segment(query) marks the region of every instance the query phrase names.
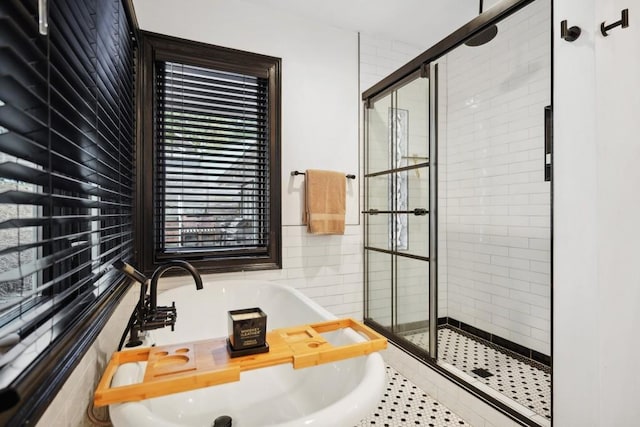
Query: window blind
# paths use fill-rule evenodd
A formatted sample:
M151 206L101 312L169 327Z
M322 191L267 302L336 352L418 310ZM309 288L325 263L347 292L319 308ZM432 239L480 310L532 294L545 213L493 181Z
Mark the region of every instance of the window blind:
M102 295L112 291L123 276L110 267L115 259L132 257L133 235L132 229L134 113L134 47L130 24L120 0L58 0L48 2L49 31L46 37L38 33L38 6L36 0L3 0L0 4L0 390L9 387L16 378L32 367L32 363L85 313L91 310Z
M167 61L159 61L155 63L156 75L156 152L155 207L157 251L162 254L201 254L209 252L244 253L254 251L265 251L269 241L269 155L268 78L231 72Z

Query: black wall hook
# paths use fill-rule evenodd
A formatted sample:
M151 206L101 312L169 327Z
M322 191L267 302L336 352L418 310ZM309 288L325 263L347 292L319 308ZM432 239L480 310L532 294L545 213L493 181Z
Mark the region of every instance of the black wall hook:
M600 27L602 35L606 37L609 35L607 32L616 27L620 26L623 28L627 28L629 25L628 9L621 10L621 19L618 21L609 25L605 25L605 22L602 22Z
M561 23L561 38L569 42L572 42L579 38L581 31L580 27L576 26L571 26L573 27L568 28L567 20L563 20Z

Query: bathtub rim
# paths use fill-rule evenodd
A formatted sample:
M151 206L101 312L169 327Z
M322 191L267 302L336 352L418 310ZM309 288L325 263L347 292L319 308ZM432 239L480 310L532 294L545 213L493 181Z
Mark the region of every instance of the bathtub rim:
M368 355L359 357L365 363L360 380L355 387L350 390L337 401L316 411L290 421L264 426L293 427L302 425L309 426L325 426L329 420L334 420L336 413L343 415L349 424L356 424L362 419L366 417L379 401L382 396L386 382L386 365L379 351ZM204 287L214 286L223 291L225 287L251 287L262 286L277 288L294 296L325 320L331 320L339 318L299 290L288 285L267 280L247 279L228 279L216 280L206 276L202 278ZM109 413L117 419L123 417L128 421L127 425L136 426L151 425L165 427L176 427L181 425L161 418L152 413L144 400L140 401L109 405ZM161 287L158 294L160 298L183 291L196 292L192 284L169 284ZM120 369L125 368L118 378L122 380L122 375L127 369L131 370L130 375L139 374L140 364L135 368L124 365ZM353 330L343 331L353 340L360 341L365 339Z

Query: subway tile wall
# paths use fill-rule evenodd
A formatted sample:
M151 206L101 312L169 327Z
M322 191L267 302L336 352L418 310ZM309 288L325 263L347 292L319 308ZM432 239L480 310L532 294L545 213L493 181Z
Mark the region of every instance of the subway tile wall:
M269 280L288 285L299 290L313 300L336 315L362 319L363 312L362 234L360 225L346 225L344 235L316 235L308 234L305 226L282 226L283 268L279 270L251 271L210 275L211 280L216 281L231 279ZM180 280L175 278L161 279L159 288L163 290L180 284ZM208 278L204 275L203 280Z
M440 283L446 282L447 302L446 315L543 353L550 354L550 183L544 181L544 107L550 104L550 6L548 0L538 0L500 23L497 37L488 44L478 47L458 47L440 61L439 167L440 181L439 205Z
M411 44L405 42L389 40L373 34L360 33L360 86L362 93L403 65L416 57L432 44L428 41Z

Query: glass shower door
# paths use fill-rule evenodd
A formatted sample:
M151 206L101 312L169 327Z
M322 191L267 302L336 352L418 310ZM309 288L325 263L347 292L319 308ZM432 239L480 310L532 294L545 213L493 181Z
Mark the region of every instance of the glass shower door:
M429 117L428 112L429 78L415 76L415 78L387 95L374 101L367 110L367 154L365 170L365 261L367 300L365 317L368 323L380 330L428 351L429 303L429 196L428 129Z
M391 130L389 113L391 109L393 95L389 94L375 102L367 112L367 137L368 148L366 162L365 185L366 191L365 202L367 209L364 216L366 232L365 236L365 270L367 287L366 310L365 317L374 323L378 327L390 332L393 330L392 320L394 312L392 280L394 267L389 234L389 215L375 212L390 212L393 208L389 195L390 191L391 177L388 172L391 164L390 156L391 150L390 139L387 133Z
M398 235L396 239L396 278L395 276L397 314L395 319L397 332L400 336L424 350L429 352L429 322L430 318L429 301L429 157L429 78L418 78L396 90L396 113L402 118L397 120L396 149L396 168L400 169L396 174L396 184Z
M436 61L439 68L438 87L437 196L432 199L437 202L438 271L437 282L439 300L438 363L454 374L492 393L498 392L506 396L501 401L544 422L550 421L551 305L551 186L548 162L551 91L551 3L547 0L538 0L497 23L498 33L490 42L479 46L460 45ZM474 357L460 353L459 348L474 348Z
M399 69L391 86L385 81L366 92L367 106L365 119L365 322L408 352L485 394L486 399L505 407L512 418L533 425L549 425L551 418L551 373L552 227L551 223L552 137L551 1L547 0L520 2L519 7L486 24L494 36L467 45L462 39L435 56L431 49L418 58L425 61L407 77L405 67Z

